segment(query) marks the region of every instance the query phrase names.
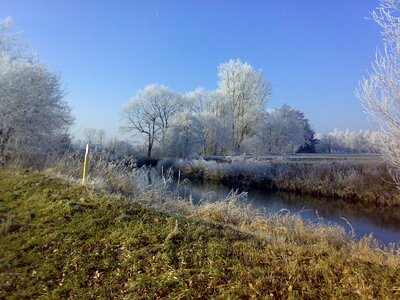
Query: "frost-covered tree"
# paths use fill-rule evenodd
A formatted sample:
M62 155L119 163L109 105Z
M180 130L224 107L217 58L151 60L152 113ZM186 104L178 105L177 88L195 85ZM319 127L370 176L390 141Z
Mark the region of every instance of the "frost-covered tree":
M319 133L316 135L317 141L318 139L317 152L324 153L344 152L343 151L344 149L337 139L331 134L330 133L326 134L321 134ZM342 151L338 151L339 148Z
M219 86L217 90L210 92L200 88L183 95L174 94L167 88L157 85L148 86L134 98L123 111L123 117L127 120L128 126L123 127L125 131L144 134L147 138L148 156L155 143L161 145L161 155L184 157L200 155L223 155L247 153L253 154L292 153L300 150L305 151L313 151L315 144L314 133L303 113L286 105L269 113L265 112L265 106L270 97L271 88L260 71L255 71L250 65L239 60L232 60L219 66ZM167 109L166 114L160 114ZM170 96L164 98L165 93Z
M90 146L94 146L95 142L95 138L97 133L97 129L93 128L85 128L82 133L83 133L84 143L85 144L89 144Z
M95 140L97 145L99 149L99 150L103 150L105 148L106 136L106 131L103 129L98 129L96 133L96 135Z
M183 95L182 100L182 106L185 111L188 111L196 115L200 116L206 112L208 108L210 101L211 101L212 93L208 92L202 88L198 88L193 91L187 93Z
M0 55L6 55L11 58L21 57L25 55L24 51L26 48L20 41L20 34L13 32L13 24L14 22L12 18L9 16L4 19L5 20L0 20Z
M310 124L308 119L305 118L303 113L299 111L300 117L302 119L303 129L303 133L305 141L305 143L304 144L300 146L297 152L304 153L314 153L316 152L316 148L318 141L315 135L315 131L312 128Z
M368 130L351 131L347 129L348 130L341 131L335 128L334 130L326 134L318 134L317 137L318 141L317 150L318 152L333 153L367 153L376 152L377 148L377 145L381 142L381 138L379 132L372 132Z
M157 142L163 145L166 131L169 127L172 120L182 108L181 100L180 96L169 89L168 87L160 85L153 84L147 86L135 96L132 99L122 111L122 117L128 125L121 127L123 132L130 132L135 135L140 134L146 137L147 144L147 156L150 157L154 146Z
M106 131L103 129L90 128L86 128L82 131L83 139L83 143L82 147L85 148L87 143L88 144L93 148L100 151L104 149L106 145Z
M6 163L10 160L18 159L23 161L32 160L36 157L42 156L48 152L57 148L61 140L65 138L67 131L73 120L70 109L63 99L64 93L60 85L60 80L58 76L48 71L44 65L30 62L22 58L12 59L3 54L0 59L0 158Z
M204 129L202 120L197 116L190 112L183 112L175 119L171 126L167 131L166 138L166 150L163 152L170 156L177 157L181 157L186 158L198 154L202 151L204 142L203 135Z
M185 111L190 113L192 121L190 124L195 127L194 130L196 133L196 149L199 145L202 147L201 151L196 151L200 154L205 155L213 155L226 154L226 151L231 147L229 131L225 119L220 110L215 108L219 105L218 100L221 98L219 92L208 92L201 88L199 88L194 91L187 93L183 96Z
M389 165L396 175L400 173L400 0L381 0L378 8L372 12L372 18L381 28L381 35L383 39L384 45L383 49L376 54L376 58L372 65L372 71L369 76L361 81L357 94L368 112L379 122L382 139L379 148ZM393 176L400 188L400 181L397 175Z
M224 119L224 123L230 127L230 131L226 133L231 135L232 145L233 152L240 152L240 148L244 140L253 136L256 132L256 127L262 118L266 103L270 99L271 87L265 80L261 71L256 71L249 63L242 63L239 58L220 65L218 71L219 83L218 92L220 96L217 103L215 103L215 110L218 115Z
M28 165L32 163L38 164L50 151L61 151L69 140L67 132L73 121L70 108L64 100L64 93L59 76L49 71L45 65L26 57L21 53L17 55L14 49L18 49L19 45L11 45L16 40L7 36L10 20L0 23L0 129L0 161L4 164L14 161Z
M126 141L122 141L115 137L108 138L104 145L105 151L110 159L113 160L122 159L128 156L136 155L138 154L136 150L132 144L130 142Z
M293 153L297 152L300 148L308 143L313 133L310 132L311 129L307 119L305 119L303 113L290 107L286 104L281 107L273 110L264 114L263 122L254 136L245 143L246 152L258 154L274 154Z
M165 86L161 85L151 85L146 87L147 91L147 97L151 105L154 109L158 116L157 121L157 125L159 126L161 134L161 144L163 144L166 130L170 127L171 122L178 112L182 111L182 100L180 95L174 92L169 88Z
M211 93L207 106L207 110L205 116L205 134L206 144L204 154L207 155L224 155L232 153L233 137L232 124L229 111L228 112L224 103L224 97L217 91Z
M297 152L300 148L308 143L312 137L312 131L307 119L305 119L304 114L298 110L292 108L287 105L283 105L282 107L274 111L273 113L276 114L276 119L280 119L281 126L282 130L282 135L280 140L280 144L282 148L281 152L288 153L293 153Z

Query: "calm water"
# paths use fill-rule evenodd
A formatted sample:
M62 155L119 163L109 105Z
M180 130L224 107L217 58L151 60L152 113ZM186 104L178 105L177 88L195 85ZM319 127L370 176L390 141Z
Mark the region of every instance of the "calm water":
M370 234L386 245L390 243L400 243L400 210L378 209L374 207L359 206L328 198L300 195L288 192L269 192L254 190L247 190L247 198L253 207L260 209L266 212L277 212L286 209L293 213L298 213L304 219L313 222L323 222L326 224L331 224L343 226L346 231L350 232L351 228L343 218L347 220L353 228L357 239ZM232 188L221 185L186 181L180 184L179 195L183 197L192 197L194 203L198 203L201 199L205 198L214 201L226 197L232 190ZM176 180L168 187L172 190L176 189ZM153 173L149 182L157 182ZM244 191L236 188L234 190L240 192Z

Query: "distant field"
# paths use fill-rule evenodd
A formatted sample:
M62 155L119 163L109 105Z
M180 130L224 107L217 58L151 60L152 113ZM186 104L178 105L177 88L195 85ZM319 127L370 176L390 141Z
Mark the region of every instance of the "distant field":
M295 161L319 161L323 160L327 161L338 160L376 160L378 161L382 159L382 155L377 153L350 153L346 154L340 153L300 153L302 154L279 155L254 156L252 155L228 156L208 156L204 157L204 160L211 161L229 162L232 161L272 161L276 160Z

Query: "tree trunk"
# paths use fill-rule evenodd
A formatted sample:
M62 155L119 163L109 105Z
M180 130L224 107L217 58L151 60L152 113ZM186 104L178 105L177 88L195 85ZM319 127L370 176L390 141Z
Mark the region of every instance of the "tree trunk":
M148 144L147 153L147 157L149 157L150 159L151 155L153 143L153 140L151 136L149 134L148 139Z
M150 159L152 150L152 144L149 144L148 146L147 153L147 157L149 157Z

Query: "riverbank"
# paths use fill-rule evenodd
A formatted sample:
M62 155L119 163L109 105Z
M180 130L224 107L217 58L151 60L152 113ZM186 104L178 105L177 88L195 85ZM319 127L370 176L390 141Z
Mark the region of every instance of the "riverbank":
M153 193L137 195L129 201L121 196L109 194L96 189L91 184L84 187L66 182L49 175L25 170L1 169L0 176L1 229L0 234L0 298L35 298L42 297L65 298L129 298L133 299L178 298L255 297L284 298L341 298L345 297L396 298L400 297L400 257L395 249L381 249L369 238L358 243L346 236L342 229L305 223L295 216L280 217L275 215L267 218L251 214L234 199L192 208L181 203L176 199L169 200ZM161 204L171 213L164 213L144 206L159 206Z
M191 180L217 183L232 187L255 188L270 191L286 191L335 198L355 203L363 203L376 206L400 207L400 194L393 183L389 172L380 157L372 157L360 158L354 157L347 159L322 159L314 159L310 158L293 160L285 159L279 159L267 161L249 160L220 163L213 161L207 161L199 159L187 160L160 160L159 167L165 169L171 167L183 178L187 178Z

